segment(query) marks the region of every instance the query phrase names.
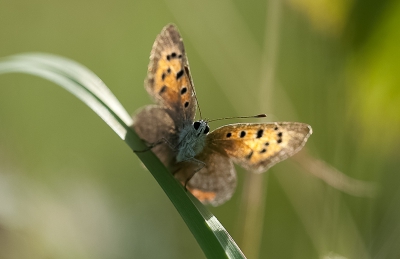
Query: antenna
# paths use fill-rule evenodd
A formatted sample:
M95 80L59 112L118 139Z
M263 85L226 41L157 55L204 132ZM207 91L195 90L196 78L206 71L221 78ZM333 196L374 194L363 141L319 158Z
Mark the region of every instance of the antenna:
M265 114L257 114L259 115L247 116L242 116L228 117L216 119L210 120L207 121L209 122L223 120L230 119L234 119L238 118L242 119L253 118L263 118L268 116Z
M193 86L193 90L197 105L197 107L199 111L200 119L204 118L202 116L202 115L200 107L198 101L196 93L194 89L194 88Z
M189 78L189 82L192 88L193 93L197 104L197 107L199 111L200 119L204 118L202 116L202 115L201 111L197 97L197 95L195 91L195 89L191 76L190 71L188 65L185 65L184 67L186 74Z

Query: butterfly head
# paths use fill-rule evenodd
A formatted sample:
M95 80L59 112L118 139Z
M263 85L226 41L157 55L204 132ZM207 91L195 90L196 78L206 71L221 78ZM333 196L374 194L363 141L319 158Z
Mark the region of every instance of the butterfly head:
M208 135L206 134L208 134L210 130L208 124L208 122L204 120L201 120L193 122L192 127L193 125L194 130L196 130L198 136L202 134Z

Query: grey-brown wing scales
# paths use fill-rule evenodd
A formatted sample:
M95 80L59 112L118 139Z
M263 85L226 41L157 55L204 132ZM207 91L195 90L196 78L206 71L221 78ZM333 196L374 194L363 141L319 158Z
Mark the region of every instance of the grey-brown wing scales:
M132 127L139 136L142 139L151 145L166 139L170 142L171 145L176 145L177 141L177 136L175 127L174 122L170 117L165 108L161 107L157 105L149 105L140 109L133 117L133 123ZM165 166L170 167L174 162L176 154L173 151L168 144L164 142L159 144L155 146L152 150L157 156L160 160Z
M192 177L187 184L187 189L199 200L204 204L210 204L214 206L218 206L231 198L236 188L236 173L232 161L226 156L220 153L206 147L200 154L195 157L197 159L203 162L203 164L193 161L181 162L175 165L177 166L174 175L183 185L189 177Z

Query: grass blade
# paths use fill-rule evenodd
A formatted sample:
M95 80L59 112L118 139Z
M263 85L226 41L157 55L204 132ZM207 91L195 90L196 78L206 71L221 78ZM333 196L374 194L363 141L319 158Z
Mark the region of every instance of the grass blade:
M71 60L53 55L40 53L27 53L8 57L0 59L0 74L11 73L25 73L41 77L51 81L62 87L74 95L88 106L108 124L119 137L125 141L132 150L141 150L146 147L133 130L129 127L132 123L132 119L115 97L102 81L91 71L85 67ZM137 154L144 164L149 170L172 202L189 228L207 257L208 258L246 258L229 234L216 218L195 198L189 193L184 190L181 186L152 152L145 152Z

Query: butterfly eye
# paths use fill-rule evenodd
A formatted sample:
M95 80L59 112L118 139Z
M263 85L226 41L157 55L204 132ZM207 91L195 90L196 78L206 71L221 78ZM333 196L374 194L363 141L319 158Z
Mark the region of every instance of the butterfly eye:
M203 133L206 134L208 133L210 129L209 128L207 125Z
M200 122L197 121L193 123L193 126L195 130L198 130L200 126Z

